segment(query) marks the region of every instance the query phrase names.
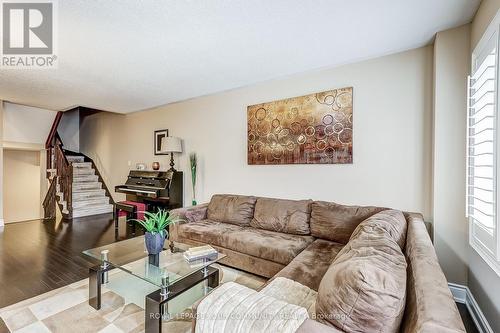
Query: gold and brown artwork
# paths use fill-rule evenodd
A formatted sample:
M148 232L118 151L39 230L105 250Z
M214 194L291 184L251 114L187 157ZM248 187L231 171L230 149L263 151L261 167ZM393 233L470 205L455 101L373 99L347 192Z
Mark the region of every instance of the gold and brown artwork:
M247 110L248 124L248 164L253 165L282 164L352 164L353 156L352 148L353 140L353 87L339 89L331 90L318 93L249 106Z

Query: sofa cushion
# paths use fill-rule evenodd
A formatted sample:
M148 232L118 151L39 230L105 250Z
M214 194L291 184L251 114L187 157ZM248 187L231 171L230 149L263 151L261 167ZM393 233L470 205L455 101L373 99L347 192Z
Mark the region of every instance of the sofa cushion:
M249 255L286 265L312 242L314 238L310 236L304 236L287 234L249 227L239 229L223 234L223 247Z
M316 239L284 268L274 277L284 277L298 282L312 289L317 291L321 280L338 252L344 247L344 244L328 241L329 240Z
M250 224L252 227L262 229L292 234L303 235L310 235L310 215L311 209L310 207L312 200L292 200L265 198L258 198L255 207L254 216Z
M406 261L399 245L381 228L363 230L350 240L346 246L337 256L320 283L316 305L316 314L319 321L336 327L346 332L397 332L404 312L406 292Z
M311 204L311 222L310 220L311 235L315 237L325 239L344 244L348 242L351 235L360 222L373 215L385 209L385 208L370 206L350 206L342 205L331 202L316 201Z
M249 332L256 333L279 332L287 333L292 332L296 332L302 323L309 317L306 309L302 307L282 301L258 292L245 286L230 281L222 284L201 300L196 309L196 322L192 331L199 333L220 333Z
M306 236L292 235L247 227L243 227L231 224L208 220L186 223L178 225L178 233L180 240L185 239L218 246L248 255L286 265L312 242L314 238L310 236Z
M180 239L188 239L203 243L210 244L218 246L223 246L223 235L227 233L236 231L242 229L243 227L231 224L214 221L206 219L201 221L186 223L181 224L177 225L178 235Z
M400 247L403 251L405 243L407 230L407 222L402 212L401 211L389 209L373 215L359 224L351 235L351 239L355 238L372 237L373 234L378 235L372 231L379 228L387 233Z
M228 195L225 194L221 195L213 195L208 207L207 218L214 221L223 222L244 226L248 226L254 214L255 203L257 198L252 196L234 195Z

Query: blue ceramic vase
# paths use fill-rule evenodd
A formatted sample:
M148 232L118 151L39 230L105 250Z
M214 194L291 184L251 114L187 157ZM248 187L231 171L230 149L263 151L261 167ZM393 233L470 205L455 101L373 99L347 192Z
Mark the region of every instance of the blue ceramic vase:
M168 234L165 230L165 236L160 235L162 234L157 233L153 234L154 233L146 232L145 235L145 242L146 248L149 254L154 255L156 255L160 253L163 249L165 240L168 236Z

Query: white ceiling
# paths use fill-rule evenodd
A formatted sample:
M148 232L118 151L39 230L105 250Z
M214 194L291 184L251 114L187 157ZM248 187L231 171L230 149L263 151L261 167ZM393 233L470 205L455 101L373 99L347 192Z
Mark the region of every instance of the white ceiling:
M56 110L62 110L79 105L105 110L125 113L144 109L315 69L334 66L418 47L430 43L436 32L470 22L479 4L479 0L218 0L131 0L123 1L59 0L59 67L52 70L0 70L0 98L8 101Z

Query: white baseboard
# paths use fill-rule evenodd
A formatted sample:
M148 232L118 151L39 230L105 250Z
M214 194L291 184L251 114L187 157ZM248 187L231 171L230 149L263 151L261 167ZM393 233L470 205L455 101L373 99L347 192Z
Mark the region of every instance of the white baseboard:
M448 283L448 285L454 298L457 303L465 304L477 328L480 333L494 333L488 322L477 303L468 287L461 285L452 283Z
M0 227L3 227L4 225L4 219L0 219Z
M466 302L466 297L468 289L466 286L456 284L452 283L448 283L449 288L456 302L463 304L467 303Z

